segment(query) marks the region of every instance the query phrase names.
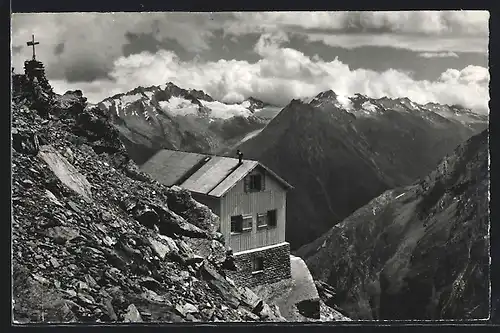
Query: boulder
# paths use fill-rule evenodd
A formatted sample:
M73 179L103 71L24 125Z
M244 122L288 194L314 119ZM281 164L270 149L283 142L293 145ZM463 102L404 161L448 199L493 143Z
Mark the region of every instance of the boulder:
M150 302L164 304L167 306L171 306L171 304L167 299L162 296L159 295L155 292L151 290L147 289L146 289L144 293L142 293L142 297Z
M158 228L160 234L172 237L178 235L197 238L207 238L209 233L187 222L181 217L163 205L154 204L142 201L127 195L121 202L122 208L134 217L138 221L145 226L151 229Z
M244 308L241 308L238 310L243 317L244 320L251 321L256 321L260 320L260 317L257 315L249 311Z
M199 312L198 307L190 303L185 303L183 306L183 312L187 314L190 313L197 313Z
M197 238L207 238L208 236L207 232L201 229L190 223L186 222L183 218L172 211L160 206L156 206L155 209L160 216L160 226L159 224L160 233L167 235L177 234L188 237Z
M45 193L46 195L49 199L51 201L55 204L61 207L63 207L63 205L52 192L47 189L46 189Z
M79 234L78 230L69 227L61 226L55 226L57 227L50 228L46 230L46 235L51 238L54 239L55 242L59 244L63 244L76 238L80 235Z
M155 291L163 289L163 288L160 282L159 282L155 279L151 277L143 277L139 282L141 286L143 286L148 289Z
M178 252L180 251L179 248L174 240L170 237L163 235L159 234L158 237L162 240L168 244L169 248L174 252Z
M38 134L28 131L18 131L15 127L12 131L12 147L18 152L27 154L36 155L39 151L40 148Z
M252 290L247 287L242 287L238 288L238 290L241 294L241 300L243 304L250 308L252 312L257 314L261 312L263 307L263 302Z
M38 155L42 160L46 162L49 167L60 180L64 184L72 190L81 195L85 198L88 199L92 198L91 186L87 179L60 154L58 153L56 149L49 145L45 145L40 147Z
M175 243L170 237L166 236L163 237L162 241L151 238L149 238L149 241L151 245L151 248L156 255L161 259L163 260L167 256L173 253L177 253L178 251L177 245Z
M124 316L124 322L143 322L142 318L138 310L134 304L130 304L127 308L127 311Z
M218 216L211 212L211 210L206 206L194 200L191 195L190 192L177 186L171 186L167 192L167 203L170 209L182 217L190 223L210 234L214 233L218 230L220 222Z
M236 308L240 305L242 296L241 295L237 288L232 285L220 274L205 260L200 268L201 273L204 279L208 281L209 285L215 290L234 308Z

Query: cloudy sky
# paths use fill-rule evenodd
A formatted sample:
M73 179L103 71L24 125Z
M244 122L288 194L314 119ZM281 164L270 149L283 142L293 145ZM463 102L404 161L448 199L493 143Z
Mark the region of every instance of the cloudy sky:
M22 70L24 60L31 58L32 49L25 44L33 33L39 43L36 58L44 62L49 80L58 93L79 88L94 103L120 92L125 92L139 86L159 85L170 81L184 88L202 89L218 100L236 102L252 96L277 105L286 105L291 99L311 96L330 88L341 95L365 94L372 97L407 97L421 104L430 101L451 104L459 104L487 113L489 75L488 70L488 11L395 11L391 12L248 12L192 13L175 12L163 13L46 13L12 14L12 60L16 73Z

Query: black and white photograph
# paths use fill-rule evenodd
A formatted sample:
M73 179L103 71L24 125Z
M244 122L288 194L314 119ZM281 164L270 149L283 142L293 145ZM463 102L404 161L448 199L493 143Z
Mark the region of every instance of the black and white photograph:
M11 302L11 315L13 324L70 324L225 323L424 322L487 321L491 317L489 118L489 12L485 10L397 11L53 12L11 14Z

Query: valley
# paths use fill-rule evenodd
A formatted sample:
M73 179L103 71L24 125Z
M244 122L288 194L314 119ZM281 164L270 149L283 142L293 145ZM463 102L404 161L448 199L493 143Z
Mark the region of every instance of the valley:
M442 160L434 170L420 181L408 186L388 190L362 207L314 241L300 248L297 252L306 262L314 278L331 284L338 292L336 301L353 319L468 319L488 317L489 309L488 305L489 265L488 258L489 240L488 225L489 221L488 200L488 132L484 131L462 144Z

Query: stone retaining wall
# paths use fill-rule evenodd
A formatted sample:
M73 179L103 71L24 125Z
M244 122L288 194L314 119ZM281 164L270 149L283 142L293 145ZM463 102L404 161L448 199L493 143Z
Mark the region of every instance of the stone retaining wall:
M248 251L240 252L234 254L235 263L239 270L235 272L228 271L227 275L234 280L237 285L251 287L258 285L273 283L285 279L291 278L290 253L290 246L288 242L278 244ZM263 262L263 270L258 272L253 272L253 263L256 258L262 258Z

